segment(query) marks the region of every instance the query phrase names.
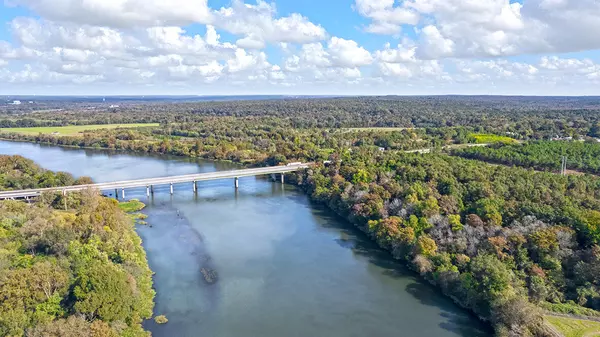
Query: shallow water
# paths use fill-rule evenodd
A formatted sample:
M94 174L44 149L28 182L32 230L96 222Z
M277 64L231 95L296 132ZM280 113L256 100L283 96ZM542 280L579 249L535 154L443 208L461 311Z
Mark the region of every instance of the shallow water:
M126 190L126 198L138 198L147 203L148 226L139 226L138 231L144 242L157 291L155 313L167 315L169 321L165 326L146 321L146 326L156 336L208 336L212 337L263 336L411 336L491 336L487 327L408 271L386 252L379 249L358 230L321 207L310 202L302 192L291 186L271 182L264 178L241 178L239 191L235 191L232 180L199 183L199 192L194 196L191 184L176 185L174 196L169 195L167 186L156 188L153 198L147 200L144 189ZM235 169L235 164L166 157L69 149L31 144L0 141L0 154L19 154L34 160L47 169L70 172L76 176L87 175L100 182ZM210 272L209 283L201 270Z

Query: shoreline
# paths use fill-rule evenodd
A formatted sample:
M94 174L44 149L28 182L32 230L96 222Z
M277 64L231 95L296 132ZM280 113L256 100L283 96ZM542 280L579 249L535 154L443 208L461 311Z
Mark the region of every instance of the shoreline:
M297 184L297 178L292 181L288 180L287 184L292 184L300 189L308 197L311 202L322 205L330 212L363 233L378 247L388 252L393 259L399 261L420 279L425 281L433 287L435 291L447 298L451 299L459 308L466 311L470 315L492 328L490 321L478 315L470 309L462 305L456 297L447 294L432 280L423 276L414 269L414 265L404 259L399 258L394 255L394 253L387 248L382 246L375 240L371 236L365 229L349 220L345 217L326 204L313 199L302 186ZM67 145L63 145L44 142L40 142L28 140L10 139L5 139L0 136L0 140L5 140L9 141L31 143L36 144L78 149L106 150L123 152L124 153L141 153L164 156L166 154L151 152L146 152L134 151L126 149L115 149L86 147L82 147ZM214 159L199 157L184 156L169 154L168 155L180 158L186 158L211 160L216 162L223 161ZM248 164L228 160L226 162L234 163L246 166ZM292 176L297 177L299 173L297 172Z

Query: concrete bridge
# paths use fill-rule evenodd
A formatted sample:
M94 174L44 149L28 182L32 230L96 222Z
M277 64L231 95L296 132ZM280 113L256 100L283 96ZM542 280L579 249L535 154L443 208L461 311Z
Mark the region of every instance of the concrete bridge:
M228 179L233 179L235 188L239 187L239 178L244 177L276 174L280 174L282 183L284 183L284 174L308 168L311 164L301 163L293 163L286 166L277 166L214 172L165 177L103 183L46 188L24 190L4 191L0 192L0 200L9 199L25 199L38 196L46 192L60 192L65 194L90 188L102 191L115 190L115 196L119 196L119 189L122 198L125 198L125 189L146 187L146 193L149 197L154 191L154 186L163 185L170 185L170 194L174 193L174 184L191 183L190 187L195 193L197 190L197 181L204 181Z

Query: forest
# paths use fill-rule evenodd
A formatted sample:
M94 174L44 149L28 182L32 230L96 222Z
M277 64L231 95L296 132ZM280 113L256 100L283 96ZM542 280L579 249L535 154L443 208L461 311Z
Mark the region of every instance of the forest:
M594 174L600 174L600 143L594 140L586 142L574 141L538 141L525 144L508 144L486 147L453 149L451 154L463 157L508 165L513 165L541 170L559 172L561 165L561 160L562 156L567 156L567 169Z
M473 161L440 155L401 154L397 155L354 151L334 160L334 164L309 170L299 180L315 200L322 202L372 236L380 245L408 263L424 277L439 287L456 301L494 324L499 335L508 336L549 335L544 326L541 311L535 307L550 303L600 310L600 261L599 192L600 180L593 177L563 176L500 166L492 166Z
M16 106L0 105L0 128L94 124L129 123L197 123L208 117L263 118L273 118L293 128L402 127L408 128L447 127L459 126L477 128L477 132L499 133L511 132L525 139L543 139L560 135L576 136L581 135L597 136L598 129L600 105L597 99L590 97L506 97L484 96L427 96L405 97L388 96L380 97L303 98L293 99L208 101L159 101L137 102L129 100L102 102L63 98L63 101L39 98L33 103Z
M600 318L600 178L590 175L560 175L530 169L555 171L562 155L567 155L573 168L596 174L595 158L600 145L593 143L600 134L600 101L590 98L545 98L450 97L406 97L315 99L216 102L129 103L114 111L90 112L79 102L75 108L52 113L31 111L0 114L3 125L16 126L23 121L53 125L158 122L162 126L129 129L93 130L71 136L46 134L32 135L4 132L1 138L59 145L164 154L232 161L255 166L275 165L299 161L316 163L313 167L290 178L314 200L324 204L368 234L377 242L458 303L493 324L499 336L555 336L547 323L547 314L563 314ZM15 175L1 178L16 186L35 183ZM586 142L547 141L557 137L587 138ZM490 146L468 147L464 144L493 142ZM426 148L432 153L405 153Z
M134 337L151 335L141 327L141 320L151 318L154 304L154 291L152 287L152 277L140 239L134 229L132 220L120 209L117 201L100 196L97 191L88 190L78 193L71 193L66 197L67 211L62 195L45 194L35 203L8 200L0 202L0 336L66 337L85 336L94 337L123 336ZM0 190L23 188L55 186L89 181L89 178L75 179L67 173L55 173L44 170L31 161L18 156L0 156Z

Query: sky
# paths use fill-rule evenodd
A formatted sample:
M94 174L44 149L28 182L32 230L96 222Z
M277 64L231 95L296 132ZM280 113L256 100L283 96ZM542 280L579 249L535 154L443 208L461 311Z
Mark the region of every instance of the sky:
M270 2L255 0L0 0L0 95L240 95L273 94L296 95L409 95L464 94L516 95L600 95L600 0L275 0Z

